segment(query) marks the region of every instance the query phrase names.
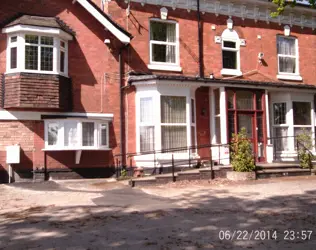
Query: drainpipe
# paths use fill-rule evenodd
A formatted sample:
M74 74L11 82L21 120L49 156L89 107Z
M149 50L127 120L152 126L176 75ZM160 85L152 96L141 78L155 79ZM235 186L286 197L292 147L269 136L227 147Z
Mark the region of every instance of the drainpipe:
M201 19L200 6L200 0L197 0L197 10L198 28L198 37L199 55L199 76L200 78L204 78L203 60L203 56L202 37Z
M123 154L125 150L124 148L125 146L125 141L124 134L125 130L124 115L125 110L124 109L124 97L123 93L124 89L124 80L123 73L124 61L122 60L122 56L123 50L127 48L129 45L130 44L126 44L119 48L119 87L120 107L120 148L121 160L121 164L124 165L125 163L125 158L123 158Z

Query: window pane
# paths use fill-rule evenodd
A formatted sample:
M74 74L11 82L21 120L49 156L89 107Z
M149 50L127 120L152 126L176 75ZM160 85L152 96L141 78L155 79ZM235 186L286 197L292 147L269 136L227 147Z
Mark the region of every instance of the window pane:
M60 53L60 70L61 72L65 72L65 53L66 52L62 51Z
M17 68L17 48L15 47L16 48L11 48L10 53L10 57L11 61L10 64L10 68L13 69Z
M237 52L231 51L227 51L223 50L222 52L223 60L223 68L228 69L237 69Z
M257 94L256 92L256 109L258 110L262 110L262 93L258 92Z
M140 129L140 148L141 152L152 151L154 150L154 126L141 126Z
M166 96L161 96L161 122L164 123L186 123L186 97Z
M274 124L276 124L275 125L286 124L286 103L277 103L273 104Z
M25 35L25 42L28 43L34 44L38 44L38 36L34 35Z
M155 62L161 62L172 63L176 63L176 46L172 45L164 45L152 44L152 60Z
M224 47L229 48L236 48L236 43L234 42L228 41L224 41L223 44Z
M215 89L214 92L214 97L215 101L214 99L215 105L215 115L219 115L220 113L220 93L219 89Z
M140 98L140 122L143 123L152 123L153 121L153 102L152 97L148 97L144 98Z
M228 90L227 93L227 99L228 105L228 109L234 109L234 92L232 90Z
M108 146L107 137L107 124L101 124L101 132L100 130L101 136L101 146Z
M257 130L258 128L257 132L258 138L259 141L263 141L263 115L261 113L257 113Z
M276 148L277 151L284 151L288 150L288 142L289 138L287 136L288 132L288 128L274 128L274 137L276 137L277 138L273 139L273 142L272 142Z
M151 28L150 26L151 34L151 40L157 41L172 42L176 42L176 24L167 23L159 22L151 22Z
M85 146L94 146L94 123L92 122L83 122L82 125L82 145Z
M38 47L36 46L30 46L26 45L25 48L25 69L36 70L38 69Z
M293 102L293 111L294 121L294 125L311 125L311 103L309 102Z
M17 36L13 36L12 38L11 36L10 42L12 43L17 42Z
M293 58L280 56L279 59L279 71L283 73L296 73L296 58Z
M193 99L191 99L191 122L194 123L195 123L195 104Z
M49 47L41 47L41 70L46 71L52 71L53 69L53 48Z
M253 116L251 115L242 114L238 114L237 116L238 120L238 132L240 132L242 128L245 128L247 133L247 138L249 139L253 139Z
M65 146L78 146L78 139L77 126L77 122L75 121L65 121L64 126L64 142Z
M195 138L196 140L195 136L196 138L195 131L195 126L191 126L191 146L196 146L196 142ZM196 148L192 148L192 152L194 153L196 152Z
M162 149L165 150L175 148L183 147L187 147L187 139L186 126L162 126L161 131Z
M65 48L65 42L64 41L60 41L60 47Z
M236 91L236 99L237 109L252 110L253 110L253 93L249 91Z
M56 123L49 123L48 126L48 145L50 146L54 145L57 145L58 133L58 124Z
M53 45L54 44L54 40L53 37L42 36L41 39L41 44L44 45Z
M278 36L277 39L277 46L278 54L286 55L290 55L295 56L296 54L295 43L295 39L291 38L284 37Z

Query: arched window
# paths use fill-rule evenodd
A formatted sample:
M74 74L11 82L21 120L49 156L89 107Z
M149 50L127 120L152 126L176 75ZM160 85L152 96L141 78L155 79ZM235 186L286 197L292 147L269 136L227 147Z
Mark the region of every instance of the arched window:
M222 76L223 75L240 75L242 74L240 70L240 40L238 35L236 31L231 29L225 29L223 33L222 34L222 57L223 67L221 71Z

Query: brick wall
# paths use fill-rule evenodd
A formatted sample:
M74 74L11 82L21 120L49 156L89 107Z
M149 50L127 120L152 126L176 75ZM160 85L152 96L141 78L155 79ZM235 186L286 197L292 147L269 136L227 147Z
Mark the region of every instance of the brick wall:
M168 19L175 20L179 23L180 39L180 65L184 71L180 73L157 71L151 71L146 67L149 62L149 21L151 17L160 18L160 5L152 5L146 4L143 6L139 3L131 2L131 15L127 18L124 10L128 7L124 1L111 1L109 4L109 12L116 21L118 22L134 36L129 49L129 69L144 72L151 72L161 74L181 74L189 76L195 76L199 73L198 60L198 41L197 20L196 11L189 12L184 9L176 9L168 8ZM243 73L257 70L266 76L265 80L274 81L280 81L276 78L278 69L277 62L277 57L276 36L284 34L283 25L271 22L268 25L266 22L247 19L243 20L233 16L234 28L238 33L240 38L246 39L246 46L240 48L241 62L241 69ZM214 40L215 36L220 36L227 27L226 23L228 16L221 15L217 16L211 13L201 14L203 35L203 55L204 69L205 77L214 72L216 78L221 78L220 71L222 68L222 57L221 44L216 44ZM315 84L316 72L314 68L316 61L316 36L312 29L293 26L291 29L291 36L298 37L300 73L303 78L303 83L310 84ZM262 52L265 54L264 59L265 63L262 65L258 64L258 52ZM257 80L262 81L262 75L258 74L251 76L252 80ZM216 29L212 31L212 25L215 25ZM257 35L261 35L261 40L257 39Z

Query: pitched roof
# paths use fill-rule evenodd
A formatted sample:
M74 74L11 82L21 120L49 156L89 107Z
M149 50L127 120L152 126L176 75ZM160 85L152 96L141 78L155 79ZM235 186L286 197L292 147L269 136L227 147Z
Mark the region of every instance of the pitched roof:
M62 30L74 36L75 32L60 19L57 17L46 17L42 16L26 15L20 14L17 18L5 25L4 28L13 27L11 26L20 25L24 25L37 26L44 27L57 28Z
M100 23L123 43L129 43L133 36L127 31L117 23L114 21L96 5L93 1L89 0L75 0L83 7L100 22Z

